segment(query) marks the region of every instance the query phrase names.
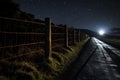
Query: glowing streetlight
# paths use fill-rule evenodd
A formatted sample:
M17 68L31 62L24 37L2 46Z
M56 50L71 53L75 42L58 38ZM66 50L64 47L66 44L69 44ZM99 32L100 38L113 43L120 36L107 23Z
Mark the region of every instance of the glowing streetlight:
M104 35L105 33L105 31L103 30L99 30L98 34L99 32L99 35Z

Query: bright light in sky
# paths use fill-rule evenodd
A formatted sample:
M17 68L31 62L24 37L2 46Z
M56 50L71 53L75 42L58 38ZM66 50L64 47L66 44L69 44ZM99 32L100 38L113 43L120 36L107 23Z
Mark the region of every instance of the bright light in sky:
M105 33L105 31L103 30L99 30L99 35L104 35Z

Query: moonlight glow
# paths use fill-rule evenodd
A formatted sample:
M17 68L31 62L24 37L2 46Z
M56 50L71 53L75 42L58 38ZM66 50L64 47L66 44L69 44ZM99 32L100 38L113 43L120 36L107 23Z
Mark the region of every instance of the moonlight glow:
M104 30L100 30L99 33L99 35L104 35L105 33L105 31Z

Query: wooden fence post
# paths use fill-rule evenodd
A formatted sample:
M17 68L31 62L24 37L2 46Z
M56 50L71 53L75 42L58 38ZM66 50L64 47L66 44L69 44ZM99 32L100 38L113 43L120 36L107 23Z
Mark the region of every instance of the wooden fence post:
M76 43L76 31L77 30L73 29L73 45L77 44Z
M80 37L80 41L84 40L83 39L83 33L81 31Z
M79 29L78 32L78 42L80 42L80 34L81 34Z
M65 26L65 42L64 40L65 44L64 42L66 48L68 48L68 28L69 27Z
M49 58L50 57L51 57L52 46L51 41L52 40L51 37L51 19L49 18L45 18L45 22L46 32L46 39L45 52L45 56L48 60Z

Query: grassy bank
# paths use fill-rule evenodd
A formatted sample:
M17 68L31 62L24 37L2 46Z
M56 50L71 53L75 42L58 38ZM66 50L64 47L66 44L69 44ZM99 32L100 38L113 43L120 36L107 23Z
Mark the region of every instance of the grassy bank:
M108 41L110 41L116 44L120 44L120 39L111 39Z
M101 40L112 46L117 48L120 49L120 39L118 38L102 38Z
M65 69L66 71L67 66L69 66L72 61L77 57L78 53L81 49L83 45L87 42L88 39L85 40L80 42L81 43L75 43L77 44L73 46L69 46L69 48L68 49L64 48L60 47L62 48L57 48L53 50L52 57L48 60L50 61L46 61L44 58L45 55L43 54L44 52L45 51L41 50L38 52L37 52L27 55L17 58L8 60L1 60L0 63L1 67L0 65L0 72L1 72L0 76L0 80L60 80L60 76Z

